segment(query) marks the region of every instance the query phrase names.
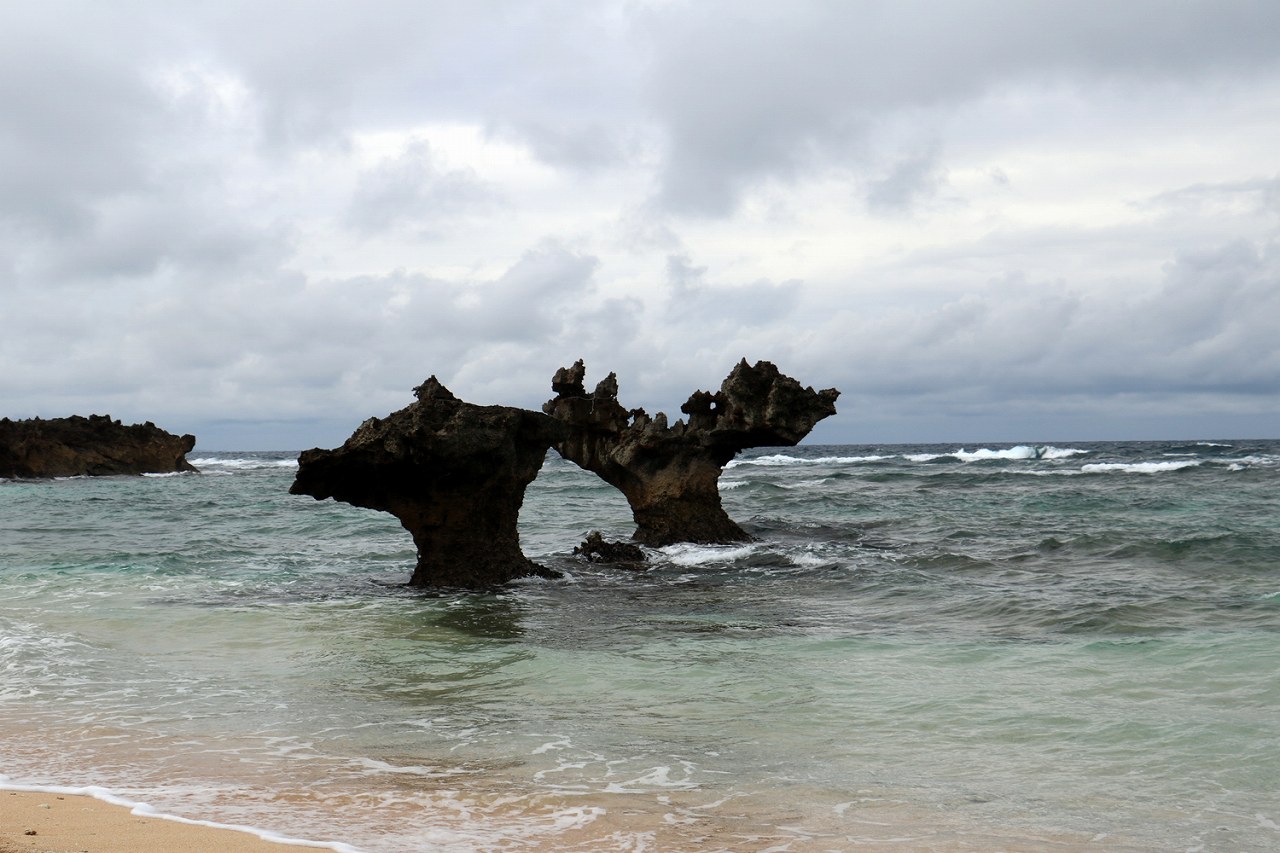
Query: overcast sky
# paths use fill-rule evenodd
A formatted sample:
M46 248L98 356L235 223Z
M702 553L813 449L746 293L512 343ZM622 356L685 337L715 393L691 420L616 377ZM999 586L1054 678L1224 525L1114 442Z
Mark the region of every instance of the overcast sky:
M408 405L413 387L432 374L467 401L539 407L556 368L585 358L588 387L615 370L623 404L673 413L695 388L715 389L738 359L770 360L806 385L840 388L839 415L820 425L810 442L975 442L1280 436L1280 3L1260 2L1065 2L647 1L96 2L0 0L0 414L21 417L100 413L198 435L198 449L292 449L339 444L361 420Z

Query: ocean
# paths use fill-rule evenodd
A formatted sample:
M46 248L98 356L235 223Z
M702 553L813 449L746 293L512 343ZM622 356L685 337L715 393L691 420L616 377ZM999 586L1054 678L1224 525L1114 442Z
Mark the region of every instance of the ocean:
M565 578L522 581L492 593L408 589L415 551L392 516L289 494L297 453L192 453L200 474L0 482L0 786L57 786L147 804L160 812L327 843L346 852L578 850L587 851L1272 851L1280 848L1280 440L1051 444L1047 445L814 446L748 451L721 476L725 508L756 540L729 547L682 545L652 551L647 571L588 564L570 553L592 528L619 539L632 532L626 501L600 480L551 454L527 494L520 525L524 552Z

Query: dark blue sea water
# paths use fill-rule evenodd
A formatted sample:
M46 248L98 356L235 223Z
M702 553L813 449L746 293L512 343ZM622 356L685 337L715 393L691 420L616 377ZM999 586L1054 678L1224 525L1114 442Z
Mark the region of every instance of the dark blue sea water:
M645 851L993 850L1266 851L1280 849L1280 442L1228 440L1039 446L815 446L751 452L733 463L720 480L727 509L758 541L737 547L678 546L651 552L651 568L639 573L582 563L570 551L591 528L622 538L631 532L626 502L601 481L553 456L526 495L521 541L528 556L565 573L563 581L529 580L492 594L423 592L405 587L415 556L408 536L389 515L288 494L296 453L194 453L201 475L0 483L0 772L10 785L96 786L166 812L332 842L370 853L530 849Z

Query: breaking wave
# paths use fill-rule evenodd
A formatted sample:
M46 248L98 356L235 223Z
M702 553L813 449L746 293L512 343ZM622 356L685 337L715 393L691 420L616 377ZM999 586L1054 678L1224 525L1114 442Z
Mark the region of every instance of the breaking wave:
M1154 474L1200 466L1203 460L1180 460L1172 461L1156 462L1152 461L1131 463L1094 463L1083 465L1081 469L1082 473L1098 473L1113 472Z
M730 546L704 545L689 543L681 543L657 549L673 564L679 566L694 566L718 563L727 563L743 559L758 550L758 546L754 545Z
M742 465L777 466L806 465L827 465L854 464L883 461L896 458L892 455L838 456L815 457L811 458L793 456L784 454L774 454L758 457L732 460L725 467L730 468Z
M203 457L187 460L197 468L252 469L298 468L298 461L296 457L289 458L217 457Z
M1010 448L1000 449L980 448L971 452L961 448L950 452L905 454L903 458L915 462L930 462L940 459L953 458L962 462L971 462L997 460L1051 460L1064 459L1089 453L1091 451L1074 448L1061 448L1049 445L1018 445Z

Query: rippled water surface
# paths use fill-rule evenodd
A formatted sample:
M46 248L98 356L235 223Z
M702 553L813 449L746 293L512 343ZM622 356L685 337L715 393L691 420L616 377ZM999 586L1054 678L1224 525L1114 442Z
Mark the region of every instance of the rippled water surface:
M757 540L741 547L678 546L654 551L644 573L585 564L570 553L590 528L623 538L632 530L625 501L593 476L551 456L528 493L521 519L525 553L566 575L485 594L425 592L405 588L415 555L408 536L389 515L288 495L295 454L205 454L199 475L0 483L0 771L12 784L95 785L174 813L346 844L369 853L439 850L997 850L1272 851L1280 841L1280 442L1219 441L1033 446L806 447L752 452L731 464L720 480L726 508Z

